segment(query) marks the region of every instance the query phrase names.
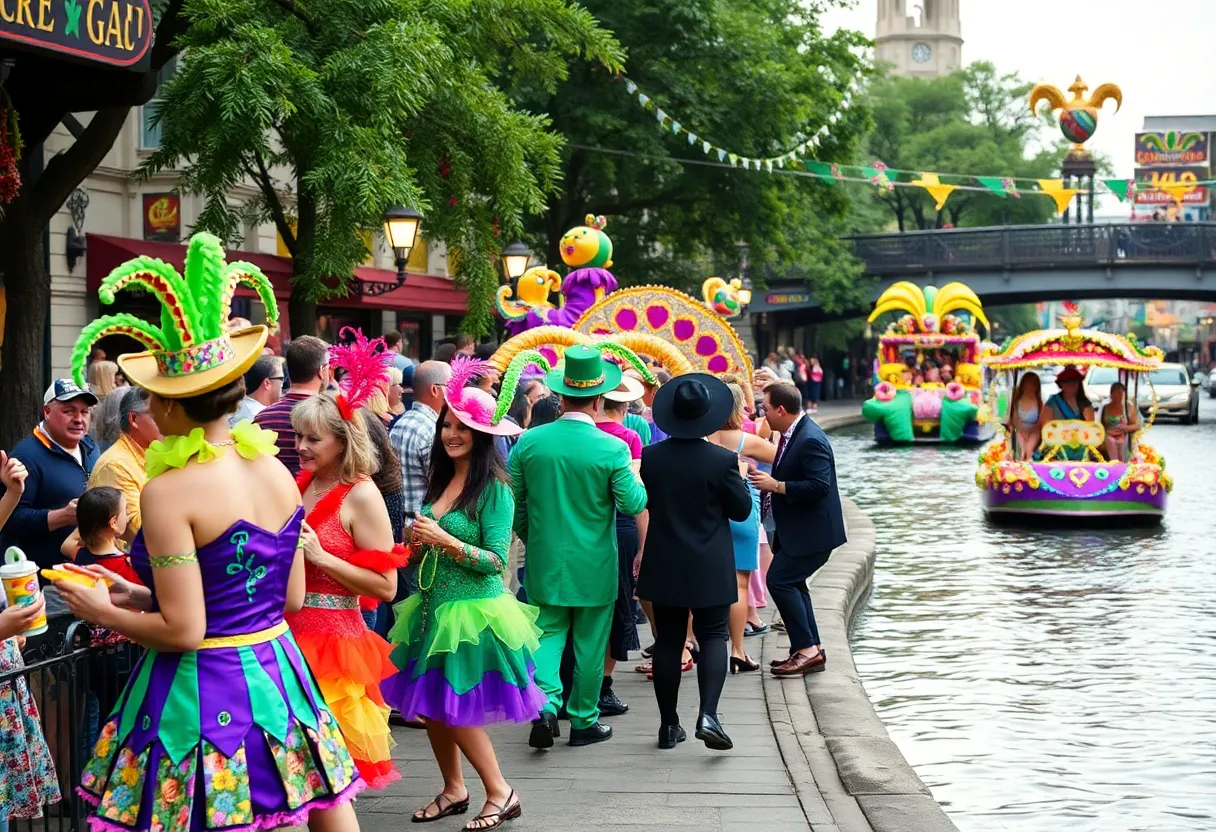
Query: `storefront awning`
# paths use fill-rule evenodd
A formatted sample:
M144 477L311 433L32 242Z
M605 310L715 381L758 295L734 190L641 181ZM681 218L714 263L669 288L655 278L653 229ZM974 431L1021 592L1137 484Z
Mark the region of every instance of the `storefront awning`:
M410 274L404 285L380 296L361 296L352 292L346 296L324 299L324 305L337 307L390 309L453 314L463 314L466 309L466 295L449 278L427 275ZM161 259L179 270L183 269L186 248L185 244L145 241L122 237L87 234L87 253L86 285L90 296L96 292L101 282L114 268L127 260L143 255ZM284 301L290 296L292 267L290 258L262 253L231 250L226 253L228 261L243 260L258 266L271 281L277 299ZM354 273L361 281L395 283L396 272L361 266ZM255 296L252 291L241 286L236 294L248 297Z

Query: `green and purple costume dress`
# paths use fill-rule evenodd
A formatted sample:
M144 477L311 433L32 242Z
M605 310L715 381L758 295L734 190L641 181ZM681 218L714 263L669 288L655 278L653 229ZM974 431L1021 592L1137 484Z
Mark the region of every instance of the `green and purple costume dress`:
M474 512L454 508L437 519L441 527L464 544L455 556L435 546L425 546L417 571L420 591L396 606L397 622L388 636L393 645L392 660L400 671L380 684L385 699L407 719L422 717L453 726L479 726L498 721L528 722L536 718L547 699L535 683L533 655L539 646L538 609L521 603L505 589L502 578L508 557L514 501L508 485L495 481L480 496ZM422 506L422 515L434 518L432 504Z

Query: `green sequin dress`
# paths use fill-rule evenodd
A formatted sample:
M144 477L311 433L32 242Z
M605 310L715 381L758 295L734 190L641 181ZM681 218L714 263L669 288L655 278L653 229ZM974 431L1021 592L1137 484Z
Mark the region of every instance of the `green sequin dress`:
M534 682L533 653L538 649L540 630L535 624L539 610L521 603L505 589L502 579L510 542L514 502L509 486L496 481L483 493L474 512L450 510L437 521L443 529L467 545L454 557L438 547L426 546L418 570L420 591L396 606L397 622L388 636L394 647L391 658L400 671L381 685L385 699L407 719L422 717L455 726L478 726L499 721L527 722L536 718L547 699ZM422 506L422 515L433 518L432 504Z

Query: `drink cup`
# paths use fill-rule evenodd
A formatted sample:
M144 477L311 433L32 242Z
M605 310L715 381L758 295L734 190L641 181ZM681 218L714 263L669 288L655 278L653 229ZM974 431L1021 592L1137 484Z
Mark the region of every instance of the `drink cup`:
M5 552L4 563L0 568L0 580L3 584L7 605L12 606L26 606L36 604L43 594L37 576L38 568L36 564L26 559L22 550L16 547L11 547ZM45 611L33 621L30 628L23 632L23 636L35 636L48 631Z

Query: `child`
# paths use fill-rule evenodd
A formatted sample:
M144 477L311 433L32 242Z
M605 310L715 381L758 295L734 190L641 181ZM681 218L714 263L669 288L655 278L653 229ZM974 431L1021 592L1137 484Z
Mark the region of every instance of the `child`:
M128 515L123 494L116 488L107 485L88 489L79 499L77 505L77 525L81 546L75 557L75 564L82 566L95 564L110 570L132 583L142 586L127 557L118 547L118 541L126 530L128 522Z
M1101 410L1101 422L1106 431L1105 446L1107 460L1112 462L1127 461L1129 436L1139 428L1139 419L1134 407L1129 409L1127 405L1125 384L1116 381L1110 388L1110 400Z
M41 818L43 805L60 802L61 796L49 749L42 732L38 709L23 677L18 675L0 684L0 832L8 832L10 818ZM0 677L22 670L24 666L20 652L21 635L44 609L44 600L36 604L2 609L0 613ZM0 450L0 481L6 490L0 501L0 529L4 525L23 494L27 472L19 460L10 458Z

